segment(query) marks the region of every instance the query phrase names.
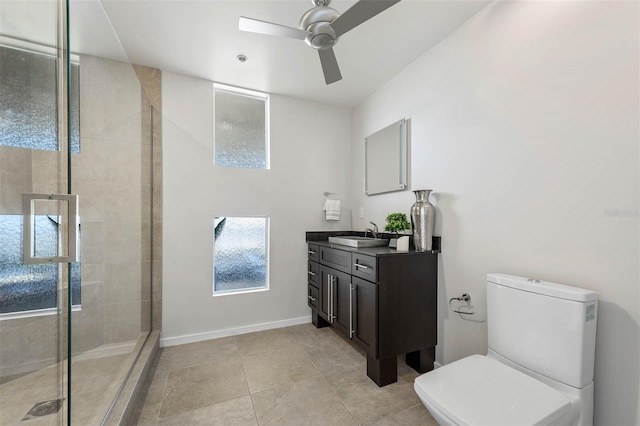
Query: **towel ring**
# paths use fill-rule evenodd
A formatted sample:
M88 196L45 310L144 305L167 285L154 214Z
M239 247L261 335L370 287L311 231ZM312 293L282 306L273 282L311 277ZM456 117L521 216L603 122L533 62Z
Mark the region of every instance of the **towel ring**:
M449 306L450 310L456 313L466 315L472 315L476 313L474 312L467 312L454 309L451 305L451 304L454 300L459 301L469 302L471 300L471 296L466 293L459 297L454 297L450 299L449 300Z

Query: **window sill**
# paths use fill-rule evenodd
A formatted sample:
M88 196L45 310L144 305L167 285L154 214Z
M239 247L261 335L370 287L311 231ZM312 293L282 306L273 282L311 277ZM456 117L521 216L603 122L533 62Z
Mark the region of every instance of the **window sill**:
M0 321L19 319L28 318L57 315L58 313L58 308L50 308L46 309L42 309L30 311L25 311L6 313L0 314ZM72 305L72 312L81 311L81 305Z
M260 288L243 289L224 291L214 292L212 297L217 297L231 295L236 295L241 294L252 293L268 291L270 289L267 287L262 287Z

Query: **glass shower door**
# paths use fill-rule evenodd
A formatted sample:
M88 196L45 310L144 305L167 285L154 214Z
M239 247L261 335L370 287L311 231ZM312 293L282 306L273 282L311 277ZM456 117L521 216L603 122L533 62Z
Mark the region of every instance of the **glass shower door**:
M80 237L81 255L77 275L80 281L80 302L72 308L70 325L71 341L70 360L70 409L72 425L91 425L118 421L107 417L150 331L152 219L152 154L151 103L147 96L147 88L141 82L147 82L153 70L131 64L102 4L98 1L69 0L69 15L71 69L78 70L79 151L72 150L70 161L70 193L79 195Z
M66 422L66 356L69 283L73 282L69 259L70 230L78 230L73 224L73 208L65 198L68 193L68 171L69 148L67 143L66 74L62 47L65 43L61 18L64 4L54 0L23 1L19 0L1 0L0 5L0 424L16 424L26 419L39 424L61 424Z

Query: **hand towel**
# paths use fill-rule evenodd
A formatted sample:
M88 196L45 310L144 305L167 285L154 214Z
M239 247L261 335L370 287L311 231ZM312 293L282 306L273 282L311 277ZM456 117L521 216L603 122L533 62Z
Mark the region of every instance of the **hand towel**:
M326 221L338 221L340 218L341 203L340 200L333 200L327 199L324 205L324 209L326 213Z

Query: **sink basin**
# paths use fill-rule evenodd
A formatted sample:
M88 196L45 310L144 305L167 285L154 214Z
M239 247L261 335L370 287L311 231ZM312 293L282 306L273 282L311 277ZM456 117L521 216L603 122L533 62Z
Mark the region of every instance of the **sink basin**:
M369 247L386 246L389 244L389 240L376 238L355 236L339 236L335 237L329 237L328 240L330 243L358 248L365 247Z

